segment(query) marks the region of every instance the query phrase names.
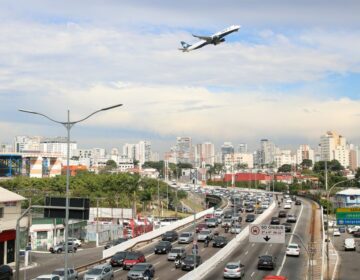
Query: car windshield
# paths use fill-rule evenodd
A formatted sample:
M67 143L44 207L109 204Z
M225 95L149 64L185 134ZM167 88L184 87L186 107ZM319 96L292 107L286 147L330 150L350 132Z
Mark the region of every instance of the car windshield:
M270 256L263 256L262 255L261 260L266 261L272 261L272 257Z
M183 233L179 236L184 237L188 237L192 234L188 233Z
M126 257L126 259L130 260L134 260L138 259L138 254L130 253L128 253Z
M226 238L222 236L218 236L214 238L214 241L224 241L225 239Z
M171 232L167 232L163 235L166 236L172 236L174 234Z
M216 222L217 220L213 218L211 218L206 221L210 222Z
M130 270L142 271L146 270L147 266L147 264L137 264Z
M165 241L161 241L157 244L160 246L167 246L169 243Z
M289 245L288 248L293 249L298 249L298 246L296 245Z
M125 257L127 253L128 252L117 252L114 256L114 257L119 258L125 258Z
M185 259L185 261L194 261L194 255L188 255ZM199 258L199 256L196 257Z
M56 270L52 272L52 274L60 276L63 276L64 274L64 270ZM69 275L71 273L69 270Z
M102 273L102 269L97 268L93 268L92 270L91 268L87 274L92 275L100 275Z
M231 269L235 269L239 268L239 265L233 264L230 264L226 265L226 268Z
M210 233L210 231L206 230L204 230L199 233L202 234L206 235Z
M181 254L182 252L182 250L180 249L173 249L172 248L171 253Z

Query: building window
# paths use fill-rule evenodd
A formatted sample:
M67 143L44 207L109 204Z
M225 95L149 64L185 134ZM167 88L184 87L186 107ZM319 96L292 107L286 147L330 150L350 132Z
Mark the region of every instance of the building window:
M0 218L3 218L4 213L4 209L2 206L0 209Z
M355 200L355 196L351 195L350 195L349 199L351 200Z
M38 231L37 234L37 239L47 239L48 235L48 232L46 231Z

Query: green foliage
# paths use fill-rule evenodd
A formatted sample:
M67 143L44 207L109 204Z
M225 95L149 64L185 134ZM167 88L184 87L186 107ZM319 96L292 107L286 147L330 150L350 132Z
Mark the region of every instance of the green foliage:
M278 172L282 172L286 173L291 172L292 167L291 166L290 164L285 164L281 166L278 170Z
M164 174L164 161L156 161L158 162L152 161L147 161L149 162L145 162L142 166L142 168L152 168L156 169L159 173L160 174Z
M117 164L113 159L112 161L111 159L106 162L106 167L110 168L111 169L115 169L117 168Z
M328 171L333 172L337 172L343 170L344 170L344 168L338 161L334 159L335 160L329 161L328 160L327 165ZM313 169L315 171L313 172L319 173L324 172L325 168L325 161L318 161L320 162L316 162Z
M302 165L300 166L304 169L308 169L311 168L313 164L312 160L308 159L303 159L303 160L300 165Z

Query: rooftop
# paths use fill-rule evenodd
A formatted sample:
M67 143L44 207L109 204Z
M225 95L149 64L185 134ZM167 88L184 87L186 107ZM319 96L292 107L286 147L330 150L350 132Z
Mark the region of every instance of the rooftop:
M336 193L338 195L360 195L360 188L350 188L346 189Z
M19 201L26 200L26 198L8 190L4 188L0 187L0 203L14 201Z

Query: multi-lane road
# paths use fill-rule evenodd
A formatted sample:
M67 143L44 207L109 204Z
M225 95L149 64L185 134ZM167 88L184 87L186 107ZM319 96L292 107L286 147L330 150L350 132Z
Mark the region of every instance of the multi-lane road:
M287 277L292 280L301 279L305 279L307 268L307 256L305 251L302 247L300 257L285 257L285 252L286 246L283 244L261 244L249 243L247 238L226 259L211 270L205 279L222 279L223 271L225 264L229 261L240 260L245 266L246 272L245 279L261 279L265 275L278 273ZM167 255L155 255L153 252L156 242L139 249L146 255L146 261L154 265L156 270L155 279L178 279L187 272L180 269L175 269L173 262L167 261ZM306 244L309 242L310 233L311 202L302 199L302 205L296 207L293 202L292 209L286 211L290 214L296 214L298 218L297 223L293 225L293 232L300 236ZM27 270L24 278L24 271L21 272L21 279L32 279L41 274L51 273L55 269L61 267L63 262L63 255L47 255L33 255L33 261L37 262L41 260L40 266ZM83 265L101 259L102 253L102 248L93 248L79 251L75 254L70 254L69 263L75 267ZM269 254L277 257L277 266L275 270L271 272L257 270L257 263L258 257L265 254ZM203 263L221 249L211 247L204 248L203 243L199 243L200 257L201 255ZM127 279L127 271L124 271L120 268L114 268L114 273L115 279ZM236 235L228 233L225 234L222 228L218 226L219 235L225 235L229 241ZM192 224L178 232L190 231L194 230ZM286 243L291 239L296 243L301 244L295 237L287 236ZM187 253L191 254L192 244L185 245ZM242 227L246 227L245 218L247 213L241 214L243 218ZM276 208L270 216L277 216L278 212L281 208ZM270 223L270 217L265 222ZM172 246L178 246L176 241Z

